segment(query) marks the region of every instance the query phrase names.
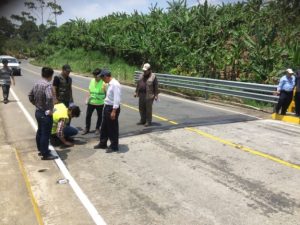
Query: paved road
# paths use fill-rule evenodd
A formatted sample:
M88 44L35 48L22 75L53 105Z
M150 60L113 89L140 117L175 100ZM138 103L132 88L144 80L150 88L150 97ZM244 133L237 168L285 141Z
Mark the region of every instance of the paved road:
M298 225L300 220L300 150L300 127L265 119L268 115L252 111L193 102L161 94L160 101L154 105L154 127L146 128L134 124L138 122L137 99L133 99L133 89L123 86L120 122L120 152L108 154L101 150L94 150L93 147L98 141L93 133L77 137L77 145L67 149L57 149L58 153L72 175L98 212L108 224L179 224L216 225L289 224ZM7 131L7 140L20 150L33 185L34 192L44 220L48 224L94 224L88 214L69 186L55 186L55 179L62 176L53 162L40 162L34 148L34 133L16 103L12 102L5 108L1 110L1 116L6 118L4 124ZM35 80L39 79L40 69L23 62L23 76L17 78L17 86L12 89L33 118L34 109L27 99L27 95ZM84 102L89 79L73 76L74 98L83 111L81 118L72 120L72 124L80 128L84 128L85 108ZM42 168L46 168L47 173L36 173ZM51 193L45 197L45 189Z

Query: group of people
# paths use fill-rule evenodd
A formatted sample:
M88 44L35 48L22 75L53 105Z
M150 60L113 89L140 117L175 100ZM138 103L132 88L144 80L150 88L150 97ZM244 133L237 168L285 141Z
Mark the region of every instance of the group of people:
M297 71L296 76L293 74L295 74L293 70L289 68L289 69L286 70L286 74L281 77L278 85L276 94L279 95L279 99L277 104L275 108L275 111L277 114L286 115L287 110L292 101L294 96L295 103L295 113L297 117L300 117L300 70ZM295 95L294 95L294 91L295 91Z
M71 67L67 64L62 67L62 72L52 80L54 72L52 68L47 67L43 67L41 73L42 79L34 85L29 94L29 100L36 108L35 116L37 121L38 127L36 134L36 145L42 160L50 160L55 159L58 157L52 154L48 147L50 142L53 146L57 146L61 144L68 146L72 146L74 141L73 136L78 134L78 130L70 125L72 118L79 117L81 112L79 107L74 104L72 90L72 78L70 77ZM83 136L90 132L92 115L95 109L97 112L97 118L95 134L100 136L100 142L93 148L98 149L107 149L107 152L119 151L119 124L118 120L120 112L121 90L120 83L114 78L109 70L96 68L93 72L94 78L90 80L89 89L89 94L86 101L87 105L85 124L85 128L82 133ZM158 99L158 84L156 76L152 73L150 64L146 63L143 67L144 73L138 81L134 97L139 97L139 109L141 118L139 124L146 126L152 126L152 107L153 101ZM110 146L107 145L109 139Z

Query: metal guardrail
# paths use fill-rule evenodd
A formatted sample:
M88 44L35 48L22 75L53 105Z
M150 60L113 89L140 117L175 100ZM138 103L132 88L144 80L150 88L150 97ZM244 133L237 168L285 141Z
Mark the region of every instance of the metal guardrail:
M192 77L176 75L165 74L155 73L159 82L159 85L162 86L181 88L191 90L202 91L206 93L213 93L231 96L271 103L278 103L278 96L274 96L273 94L276 90L276 85L268 85L252 83L241 82L222 80L206 78ZM134 77L135 83L143 73L140 71L135 71Z

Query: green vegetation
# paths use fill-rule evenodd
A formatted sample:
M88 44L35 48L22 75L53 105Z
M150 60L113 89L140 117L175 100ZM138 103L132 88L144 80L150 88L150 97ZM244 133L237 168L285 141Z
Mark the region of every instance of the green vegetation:
M24 40L36 39L36 44L24 49L32 55L42 60L46 64L61 66L59 62L67 61L80 71L88 72L95 66L107 65L109 68L114 67L118 74L126 73L126 76L145 62L150 62L154 70L158 72L232 80L248 81L262 83L276 83L277 78L286 67L296 69L300 68L300 0L250 0L246 2L233 4L225 4L217 6L207 4L207 2L188 8L185 0L169 1L169 7L165 10L152 5L146 15L136 12L132 14L116 13L87 23L84 19L71 20L57 28L52 26L39 26L37 31L29 22L26 26L33 32L23 32L19 29L16 29ZM28 37L38 33L42 36Z
M125 61L121 59L117 59L110 63L109 57L98 52L94 51L86 51L82 48L70 50L66 48L64 49L58 50L52 54L48 57L44 58L36 58L38 59L32 63L39 65L47 65L57 69L61 69L62 65L66 63L70 64L72 69L73 70L79 73L91 74L93 69L98 68L96 67L103 68L109 68L115 77L122 81L131 81L133 84L133 77L134 71L138 70L138 68L134 66L129 66Z
M274 83L274 79L280 75L281 70L287 67L300 68L299 50L300 34L299 1L269 1L265 3L259 0L251 0L246 3L229 4L218 6L211 6L206 3L188 8L184 0L169 2L169 8L165 11L155 6L151 8L149 14L140 14L136 12L130 15L122 13L117 13L89 22L82 19L73 20L61 26L49 35L42 47L46 49L47 55L52 54L51 48L60 48L64 47L72 50L81 47L86 51L99 51L109 57L111 63L120 58L124 60L129 64L139 67L143 63L147 61L153 65L155 71L178 74L234 80L249 81L264 83Z

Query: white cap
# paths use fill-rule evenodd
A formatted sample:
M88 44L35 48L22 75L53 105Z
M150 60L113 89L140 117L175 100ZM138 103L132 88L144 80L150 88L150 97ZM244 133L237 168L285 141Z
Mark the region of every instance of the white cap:
M291 69L289 68L285 71L290 74L294 74L294 71Z
M149 63L145 63L143 66L142 70L145 71L149 70L151 67Z

